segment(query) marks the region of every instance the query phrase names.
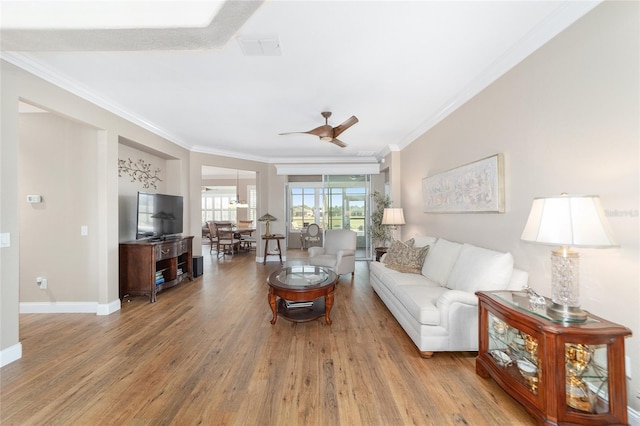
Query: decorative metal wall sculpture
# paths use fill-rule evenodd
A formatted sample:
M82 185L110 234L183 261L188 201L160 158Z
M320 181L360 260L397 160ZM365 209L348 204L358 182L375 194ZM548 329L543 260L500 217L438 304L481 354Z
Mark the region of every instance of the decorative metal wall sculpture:
M128 174L131 178L131 182L138 181L142 183L144 188L152 188L157 189L156 183L163 181L157 176L160 172L160 167L152 171L150 163L145 163L144 159L140 159L135 162L129 158L126 160L118 159L119 167L119 177L123 177L123 174Z

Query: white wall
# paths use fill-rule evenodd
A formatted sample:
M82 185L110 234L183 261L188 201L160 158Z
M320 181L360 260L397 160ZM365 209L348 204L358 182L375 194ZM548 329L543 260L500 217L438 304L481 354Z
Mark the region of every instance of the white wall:
M633 331L634 336L626 340L626 353L632 364L632 379L628 383L628 401L633 408L640 409L640 400L634 396L640 391L640 284L639 257L640 223L638 211L640 203L639 58L639 8L637 2L604 2L571 27L552 40L462 107L404 149L401 156L403 205L408 225L403 228L403 238L414 234L433 235L514 253L516 265L530 272L530 285L543 294L550 295L550 247L541 247L519 241L534 197L566 193L600 195L620 248L605 250L581 249L580 289L582 307L594 314L624 325ZM422 212L421 181L426 177L498 153L505 153L506 214L430 214Z

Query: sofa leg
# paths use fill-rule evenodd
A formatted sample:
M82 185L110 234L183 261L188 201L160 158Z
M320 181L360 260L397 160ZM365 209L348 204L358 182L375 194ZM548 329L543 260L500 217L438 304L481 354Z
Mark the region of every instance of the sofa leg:
M434 353L433 351L419 351L421 357L425 359L429 359L433 357Z

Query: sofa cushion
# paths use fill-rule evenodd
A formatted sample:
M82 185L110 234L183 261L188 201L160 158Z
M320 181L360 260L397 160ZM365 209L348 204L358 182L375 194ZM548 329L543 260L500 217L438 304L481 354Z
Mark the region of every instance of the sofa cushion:
M445 239L439 238L434 245L430 248L422 269L422 274L426 277L442 286L446 285L451 271L458 257L462 244L451 242Z
M464 244L461 249L457 260L451 272L447 283L447 287L452 289L465 291L473 293L480 290L502 290L507 288L513 269L513 256L509 253L502 253L487 249L474 246L470 244Z
M389 268L386 265L379 262L370 262L370 271L371 281L375 280L387 288L393 293L398 285L417 285L437 287L440 285L429 280L421 274L414 274L402 273Z
M415 236L414 238L413 236L414 242L414 247L417 247L432 246L436 243L437 239L437 237L425 236Z
M442 294L449 291L447 288L436 286L414 285L402 285L396 287L394 294L400 302L407 310L409 314L421 324L430 325L439 325L441 316L440 311L436 304Z

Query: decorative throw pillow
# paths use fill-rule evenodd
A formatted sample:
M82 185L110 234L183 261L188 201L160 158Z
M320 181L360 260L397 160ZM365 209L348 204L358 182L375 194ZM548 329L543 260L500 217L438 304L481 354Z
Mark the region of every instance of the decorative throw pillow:
M412 247L402 243L402 246L397 245L395 253L391 260L385 259L386 266L400 272L420 274L424 261L429 249L429 246L419 247Z
M398 240L392 240L388 249L385 257L383 263L387 264L390 263L395 263L403 254L407 249L413 247L414 243L414 239L412 238L406 242L402 242Z

